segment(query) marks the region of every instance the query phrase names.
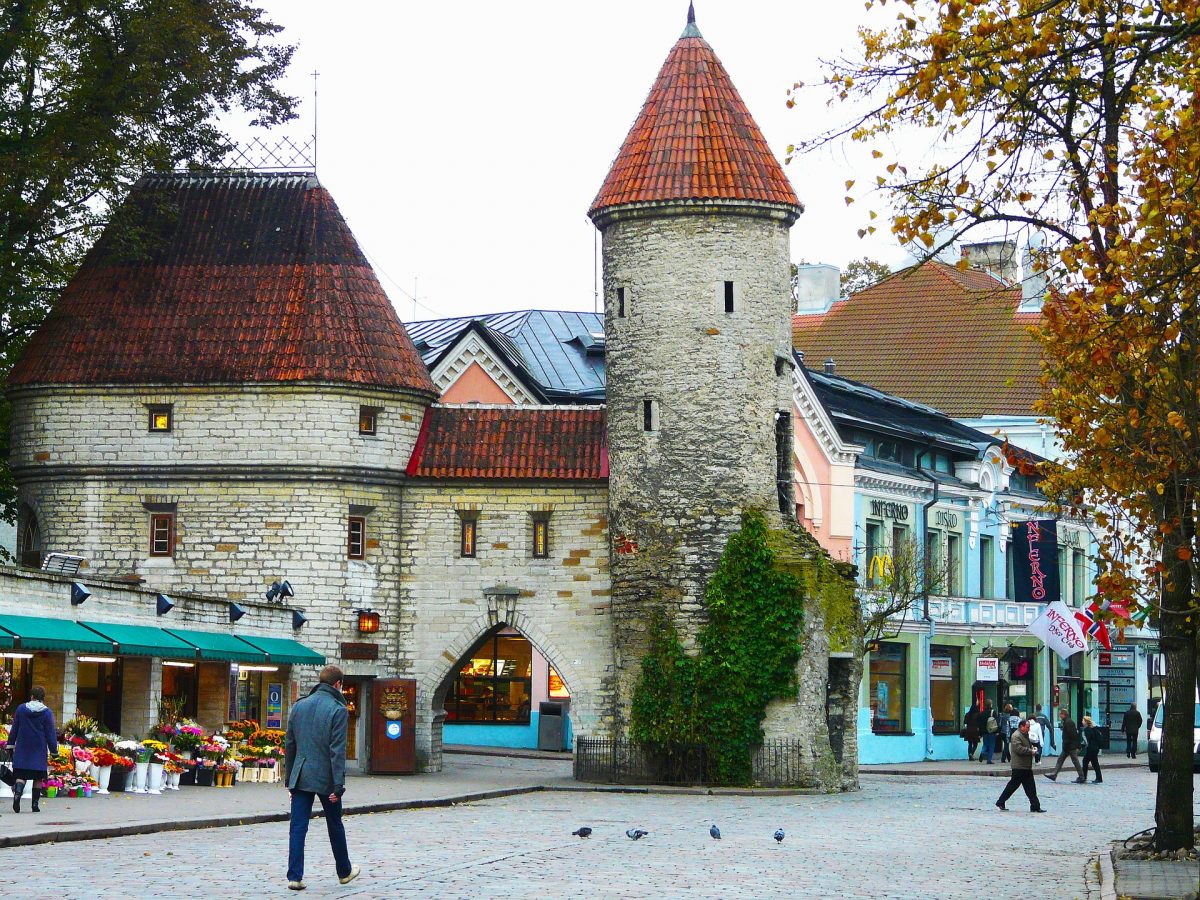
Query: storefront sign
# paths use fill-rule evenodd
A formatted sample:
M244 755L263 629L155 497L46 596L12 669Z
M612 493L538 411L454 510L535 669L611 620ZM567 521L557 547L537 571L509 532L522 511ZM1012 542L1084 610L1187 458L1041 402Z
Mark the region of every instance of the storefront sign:
M877 518L884 518L905 521L909 518L909 507L904 504L879 500L871 500L871 516Z
M378 653L379 649L377 644L364 642L344 642L340 644L340 655L343 660L374 660L378 659Z
M402 721L389 721L386 726L385 731L386 737L389 739L396 740L400 738L402 734Z
M935 525L942 526L949 528L956 528L959 523L959 518L957 514L941 510L935 510Z
M1022 697L1027 696L1027 684L1021 683L1011 683L1008 688L1008 693L1010 697Z
M239 667L237 663L231 663L229 668L228 711L228 721L235 721L241 718L238 707L238 693Z
M999 659L992 657L979 657L976 661L976 681L995 682L999 680Z
M949 679L953 677L953 660L949 657L931 657L930 664L930 677Z
M1015 592L1015 599L1020 602L1043 602L1052 603L1060 599L1057 532L1057 522L1053 520L1032 520L1018 523L1013 533L1013 568Z
M266 729L280 729L282 725L283 691L283 685L279 683L269 683L267 694L266 719Z

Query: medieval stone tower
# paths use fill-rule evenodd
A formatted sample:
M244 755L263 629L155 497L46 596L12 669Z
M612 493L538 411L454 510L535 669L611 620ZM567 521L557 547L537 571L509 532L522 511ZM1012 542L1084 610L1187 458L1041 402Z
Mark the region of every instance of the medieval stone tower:
M660 603L673 615L686 643L703 621L705 586L744 509L762 508L776 525L793 510L790 496L780 495L780 446L790 467L791 397L789 228L803 210L781 167L712 48L701 36L690 10L687 27L665 61L588 214L602 234L607 343L611 561L617 722L623 725L645 647L647 614Z

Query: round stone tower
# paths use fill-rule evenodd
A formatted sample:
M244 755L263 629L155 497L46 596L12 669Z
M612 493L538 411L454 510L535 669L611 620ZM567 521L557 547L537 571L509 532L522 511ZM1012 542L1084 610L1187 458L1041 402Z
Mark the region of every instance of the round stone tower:
M704 620L704 591L719 558L744 509L759 507L776 523L793 512L789 492L791 451L790 228L803 208L717 56L699 32L690 9L687 27L668 57L588 214L602 234L606 333L611 559L617 723L623 726L645 646L647 616L660 605L672 615L687 643Z

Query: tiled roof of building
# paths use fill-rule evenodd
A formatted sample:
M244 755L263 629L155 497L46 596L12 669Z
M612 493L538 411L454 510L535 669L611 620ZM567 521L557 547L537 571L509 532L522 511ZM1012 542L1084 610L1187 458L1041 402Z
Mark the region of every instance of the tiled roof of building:
M689 25L668 55L591 208L590 216L617 205L655 201L718 199L767 202L800 208L799 202L780 165L717 55L697 30L689 10Z
M593 407L551 407L535 408L435 405L428 408L407 472L408 476L439 478L585 480L608 478L608 459L605 438L605 409Z
M604 399L605 359L601 348L596 346L597 334L603 341L604 315L587 312L536 310L523 310L466 317L407 323L407 328L426 364L432 367L445 350L474 322L481 323L506 355L510 364L520 369L536 383L532 386L553 402L601 403Z
M811 367L819 369L828 357L835 361L836 373L898 396L924 403L958 419L991 415L1032 415L1033 402L1042 394L1039 384L1041 350L1027 329L1041 320L1041 313L1020 313L1021 287L1009 287L985 272L959 269L936 261L901 271L833 306L824 314L799 314L793 318L793 342Z
M11 373L9 384L173 384L319 381L435 392L429 375L331 195L311 176L173 173L144 177L94 247Z

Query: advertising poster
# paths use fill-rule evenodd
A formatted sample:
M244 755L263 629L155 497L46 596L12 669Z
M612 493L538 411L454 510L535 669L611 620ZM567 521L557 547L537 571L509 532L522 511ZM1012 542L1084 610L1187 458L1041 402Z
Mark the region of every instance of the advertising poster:
M283 687L282 683L268 683L266 717L266 729L278 729L282 727Z

